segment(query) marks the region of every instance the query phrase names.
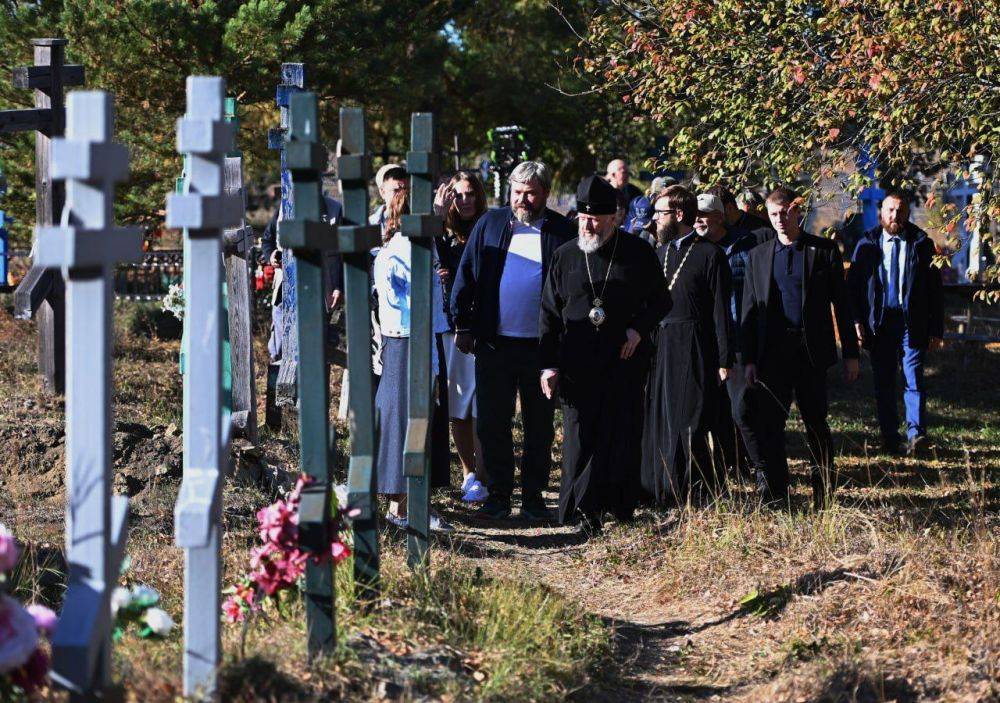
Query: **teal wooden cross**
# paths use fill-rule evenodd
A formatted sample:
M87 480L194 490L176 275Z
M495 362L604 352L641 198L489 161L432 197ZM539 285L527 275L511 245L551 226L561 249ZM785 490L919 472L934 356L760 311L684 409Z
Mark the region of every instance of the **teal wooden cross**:
M285 159L290 174L295 205L294 216L279 221L278 239L283 249L292 251L296 260L295 292L298 352L298 382L300 469L313 480L303 489L299 511L299 532L303 549L320 555L330 549L331 478L332 437L329 422L329 384L325 338L326 329L324 271L324 253L336 247L336 227L323 220L322 174L327 164L327 153L319 140L317 96L310 92L298 92L290 96L289 114L290 124L285 144ZM307 563L305 589L308 647L310 657L330 652L335 644L334 578L332 559L318 564L311 560Z
M370 250L380 244L380 226L367 224L369 199L368 184L371 174L371 156L367 153L364 110L357 108L341 108L340 115L341 152L336 164L343 197L343 222L338 230L338 249L343 255L345 270L346 324L350 386L349 391L349 418L351 449L348 479L348 506L361 512L353 520L355 582L359 588L359 599L370 601L378 595L379 565L375 455L374 389L371 352L371 305Z
M443 230L441 218L433 214L434 184L438 169L438 155L434 147L435 137L432 113L413 113L411 119L411 150L407 155L407 170L411 177L410 200L410 214L402 216L401 232L411 240L411 322L408 364L408 420L404 451L404 471L408 479L408 564L413 568L429 566L430 469L431 435L434 382L432 360L435 344L433 328L432 286L436 284L432 263L435 237L441 236Z

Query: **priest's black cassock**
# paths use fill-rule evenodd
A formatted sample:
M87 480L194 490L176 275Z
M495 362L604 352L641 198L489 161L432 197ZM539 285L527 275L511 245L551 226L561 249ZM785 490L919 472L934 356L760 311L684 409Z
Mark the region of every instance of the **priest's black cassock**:
M654 355L648 382L642 448L642 486L644 493L658 502L671 501L684 502L692 482L702 480L711 487L717 479L707 443L707 436L725 392L718 375L720 368L732 368L733 352L729 344L731 272L723 249L692 232L660 247L657 254L668 287L669 311L656 330Z
M560 522L571 520L577 510L585 514L612 512L621 520L630 517L639 496L643 396L652 350L650 333L666 312L665 283L653 249L640 238L619 230L596 251L586 256L575 241L563 245L554 254L543 293L540 325L542 368L558 368L564 427L563 462L559 509ZM630 327L643 337L629 360L619 358ZM588 317L597 296L607 317L601 326L595 326ZM588 258L593 287L587 273Z

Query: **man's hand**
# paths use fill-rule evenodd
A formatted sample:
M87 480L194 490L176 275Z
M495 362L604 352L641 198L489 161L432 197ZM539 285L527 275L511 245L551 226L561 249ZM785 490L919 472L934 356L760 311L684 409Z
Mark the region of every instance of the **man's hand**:
M330 292L328 298L328 309L333 310L337 308L340 304L342 300L342 290L337 289Z
M443 284L447 284L451 274L449 270L442 267L437 270L437 272L440 280Z
M725 383L727 380L730 372L728 368L719 368L718 373L721 383Z
M542 391L546 398L551 400L556 392L559 377L558 370L554 369L546 369L541 372L540 380Z
M757 374L756 365L752 363L747 363L745 366L745 376L746 382L749 387L754 387L757 383Z
M855 324L855 330L858 343L859 346L863 346L865 341L864 324L857 322Z
M626 336L627 340L623 345L621 349L620 356L621 359L629 359L633 354L636 348L641 341L641 337L639 333L633 329L630 328L626 330Z
M271 254L269 260L270 265L277 268L281 266L281 250L275 249Z
M467 332L459 332L456 336L456 346L461 353L470 354L473 352L474 344L474 339L471 333Z
M844 378L847 383L854 383L859 378L860 372L860 368L859 359L855 358L849 358L844 360Z
M945 349L945 342L943 338L937 337L931 337L929 340L928 349L931 351L939 351Z

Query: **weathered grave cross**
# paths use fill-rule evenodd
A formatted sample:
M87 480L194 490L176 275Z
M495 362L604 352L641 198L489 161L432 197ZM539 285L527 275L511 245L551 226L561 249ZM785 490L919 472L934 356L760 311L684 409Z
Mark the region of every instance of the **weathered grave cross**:
M326 361L325 286L325 252L336 247L336 226L323 221L324 207L321 182L327 163L327 152L320 142L316 94L309 92L291 94L289 102L290 125L285 142L285 162L291 174L295 213L279 222L278 236L282 249L293 252L297 262L295 315L297 320L299 429L301 472L313 479L302 491L298 524L303 548L316 556L329 551L332 536L329 532L331 505L331 454L333 445L329 423L329 381ZM333 563L328 559L321 563L307 562L305 595L309 656L332 651L335 643Z
M404 453L404 471L408 479L408 564L413 568L429 565L430 466L434 379L431 358L435 348L433 326L433 304L432 285L438 285L433 273L432 260L435 237L442 236L442 219L433 214L434 187L438 169L438 155L435 149L433 115L429 113L413 113L411 119L411 150L407 155L407 170L411 177L410 200L410 214L402 216L401 232L411 240L411 324L408 363L408 416Z
M299 358L296 333L296 279L297 269L294 252L285 251L282 255L282 294L280 323L282 329L275 331L280 341L281 362L278 369L269 373L269 384L273 384L273 394L277 407L293 405L296 399L297 366ZM304 89L305 77L304 63L282 63L281 68L281 83L277 86L276 99L280 114L280 126L268 131L268 147L279 151L281 192L279 219L288 219L295 216L295 201L290 170L287 164L286 144L290 123L290 98Z
M214 697L216 685L216 669L220 661L221 495L228 452L221 415L222 403L222 230L238 226L242 215L242 199L225 192L223 180L224 155L233 149L235 124L223 120L224 80L217 77L191 76L187 80L187 113L177 122L178 151L186 155L188 166L184 192L167 196L167 227L185 229L186 259L185 319L188 327L183 396L183 479L175 510L176 544L185 549L184 616L184 696Z
M341 153L336 163L343 196L343 223L338 229L338 250L343 255L345 270L346 321L348 364L351 381L349 395L350 457L348 479L348 505L361 512L353 520L355 582L359 585L361 599L371 601L377 594L379 571L375 447L374 389L370 340L372 336L371 307L370 251L381 243L380 226L368 224L368 184L371 168L371 158L366 149L365 119L363 110L358 108L340 108Z
M36 226L43 227L52 224L63 208L65 190L50 173L51 140L64 135L66 122L63 91L65 87L83 85L84 71L81 65L64 64L67 40L60 38L32 39L35 65L18 67L13 70L13 84L15 88L34 89L35 108L0 111L0 133L35 131L35 148ZM48 392L63 393L65 381L65 317L64 284L57 271L47 270L36 262L15 291L15 315L28 320L37 313L38 335L38 363Z
M67 202L59 225L37 229L36 264L49 268L60 267L68 280L66 291L69 357L66 403L69 584L58 626L53 638L53 679L82 699L89 700L106 692L111 682L111 626L110 595L116 583L127 537L128 499L112 495L112 373L113 346L111 273L116 262L142 260L141 237L138 229L115 227L113 220L114 183L127 179L129 157L126 147L113 142L113 98L105 92L75 92L69 96L67 138L52 141L51 178L66 181Z

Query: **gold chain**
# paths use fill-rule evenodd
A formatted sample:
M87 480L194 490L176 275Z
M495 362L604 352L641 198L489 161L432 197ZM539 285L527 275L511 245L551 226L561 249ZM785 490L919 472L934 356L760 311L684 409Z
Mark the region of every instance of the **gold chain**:
M687 258L694 246L695 242L692 241L681 260L668 285L668 292L671 291L675 284L678 276L685 263ZM669 256L669 248L670 244L667 244L668 250L665 252L663 270L664 276L667 275Z
M616 253L618 238L620 234L616 232L614 245L605 280L602 289L601 295L597 296L589 264L589 256L585 251L585 262L589 280L595 300L595 304L599 306L602 304L608 281Z

